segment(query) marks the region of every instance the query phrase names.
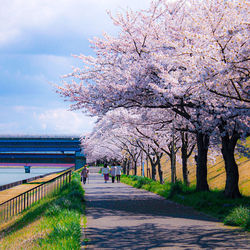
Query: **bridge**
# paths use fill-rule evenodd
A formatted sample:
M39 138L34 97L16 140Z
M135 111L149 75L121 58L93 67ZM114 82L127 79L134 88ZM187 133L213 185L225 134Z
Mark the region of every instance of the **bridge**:
M32 163L36 164L53 164L51 165L60 164L70 164L75 165L76 170L77 169L83 166L86 162L86 158L80 145L80 138L72 136L0 136L0 161L1 165L13 163L18 164L27 164L32 165Z

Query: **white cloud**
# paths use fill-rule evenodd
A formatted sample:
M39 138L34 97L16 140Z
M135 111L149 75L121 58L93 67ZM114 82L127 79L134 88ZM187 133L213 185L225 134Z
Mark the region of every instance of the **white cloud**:
M81 64L77 59L67 56L71 53L78 54L77 46L82 53L89 53L87 38L101 35L102 31L111 32L115 29L106 13L107 8L113 13L117 10L129 7L138 9L148 7L151 0L33 0L0 0L0 51L1 55L0 64L1 89L0 98L0 134L6 134L80 134L91 131L94 120L78 112L68 111L64 108L56 109L60 107L66 107L65 103L54 92L49 83L60 81L60 76L71 72L71 65Z
M37 107L29 106L19 105L15 105L17 106L13 106L13 111L18 113L20 114L24 114L28 112L34 112L34 111L36 112L38 108Z
M81 61L71 56L63 56L40 54L30 54L26 55L12 54L11 56L3 55L0 61L0 77L1 79L0 84L2 88L1 90L0 97L5 95L6 90L9 94L10 92L14 93L18 91L18 92L23 93L24 91L28 93L35 93L47 90L52 91L52 87L50 83L57 83L62 80L62 76L72 71L72 67L80 65ZM5 66L4 64L6 61L10 61L10 63ZM4 93L3 86L5 90ZM12 87L15 86L15 89Z
M18 125L16 122L0 122L0 134L8 134L12 133L12 131L16 129Z
M76 32L85 35L93 34L102 32L104 29L106 32L111 23L106 13L107 8L114 11L118 8L125 8L129 6L132 8L141 8L149 6L150 0L136 0L138 1L130 0L58 0L54 1L48 0L7 0L9 1L1 0L0 17L0 46L8 43L20 38L26 34L30 34L31 32L56 34L69 31Z
M45 111L39 114L35 114L36 119L38 119L42 128L42 130L47 130L49 131L54 130L54 133L61 134L83 134L91 131L93 127L95 119L93 118L88 117L82 113L78 112L69 111L65 109L61 108L57 109L53 109Z
M65 108L55 108L47 109L43 107L20 105L18 105L7 107L0 104L1 115L2 119L0 121L0 134L19 135L19 134L26 135L82 135L91 132L94 126L95 119L87 116L80 112L69 111Z

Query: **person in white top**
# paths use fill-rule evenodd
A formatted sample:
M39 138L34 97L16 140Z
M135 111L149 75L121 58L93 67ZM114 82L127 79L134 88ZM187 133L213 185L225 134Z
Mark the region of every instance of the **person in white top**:
M108 164L104 164L104 167L102 169L102 173L104 176L104 180L106 184L109 179L109 175L110 169L107 165Z
M112 183L116 182L115 181L116 171L116 166L112 166L110 172L112 179Z
M120 179L122 168L119 164L117 167L116 165L116 175L117 181L119 184L120 180Z

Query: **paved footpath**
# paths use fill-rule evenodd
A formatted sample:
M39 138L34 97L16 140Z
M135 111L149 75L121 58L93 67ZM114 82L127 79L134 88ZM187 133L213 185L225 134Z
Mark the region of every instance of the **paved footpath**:
M138 250L143 249L244 249L250 249L249 234L232 228L223 226L223 224L210 217L197 212L190 208L175 204L157 195L144 190L136 189L121 183L104 183L103 178L100 174L94 173L90 173L90 182L85 185L87 225L84 236L91 240L86 247L83 243L82 249L134 249Z

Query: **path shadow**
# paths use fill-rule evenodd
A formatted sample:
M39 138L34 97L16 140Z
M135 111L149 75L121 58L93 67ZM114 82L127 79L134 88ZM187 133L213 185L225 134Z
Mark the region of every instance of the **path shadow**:
M133 216L135 215L145 217L143 216L157 217L155 216L166 217L183 218L199 220L218 222L219 220L210 216L197 212L193 208L187 207L165 199L165 198L151 194L143 195L143 192L137 193L136 195L131 193L131 191L126 189L122 191L122 195L117 195L117 191L109 190L101 195L99 191L95 192L91 191L86 194L86 206L91 212L91 217L94 219L102 218L104 216Z
M86 236L91 239L90 244L95 249L151 249L155 248L164 249L237 249L249 249L248 244L247 235L242 230L238 230L222 227L222 224L216 223L220 220L196 211L192 208L170 201L160 196L145 190L137 189L131 187L123 184L112 183L104 184L102 179L96 176L93 180L93 183L86 187L86 199L87 217L91 222L87 225Z
M88 228L88 234L93 236L92 240L94 243L94 249L130 249L141 250L157 248L166 249L191 249L189 250L198 249L219 249L217 248L226 249L249 249L249 248L245 240L238 237L237 232L230 230L222 231L219 229L205 229L201 226L193 227L183 227L180 229L173 229L169 230L165 228L157 227L153 224L149 223L144 223L139 226L119 227L108 229ZM91 244L90 240L89 244Z

